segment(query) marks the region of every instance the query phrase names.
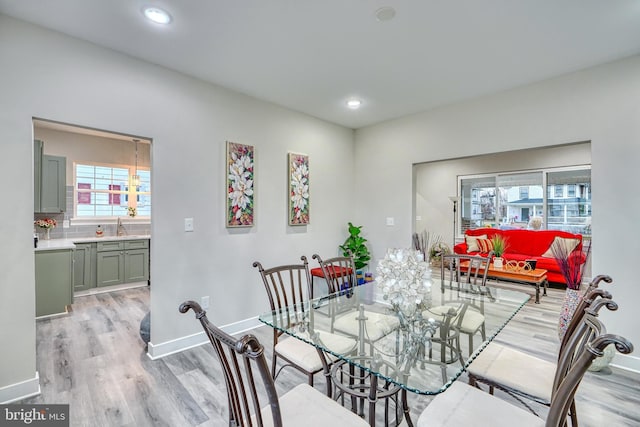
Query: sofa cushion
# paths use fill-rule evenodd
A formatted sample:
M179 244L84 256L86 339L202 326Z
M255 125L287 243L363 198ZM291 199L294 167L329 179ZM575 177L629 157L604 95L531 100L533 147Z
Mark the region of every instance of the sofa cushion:
M570 254L577 247L581 240L572 238L564 238L557 235L552 242L547 250L541 256L546 257L555 258L553 250L554 245L561 245L559 248L562 253Z
M484 235L474 236L469 235L465 235L465 240L467 247L467 251L468 253L473 252L477 252L480 250L478 245L477 242L478 239L487 239L487 235L485 233Z
M477 244L480 253L484 253L485 254L493 250L493 244L491 239L477 239Z

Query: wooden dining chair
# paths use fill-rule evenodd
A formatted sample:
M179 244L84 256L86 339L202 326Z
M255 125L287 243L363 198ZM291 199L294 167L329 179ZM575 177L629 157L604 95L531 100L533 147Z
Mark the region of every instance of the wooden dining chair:
M489 387L489 393L493 394L496 388L512 397L537 416L537 413L528 402L532 401L550 407L553 388L553 384L557 363L546 360L492 341L468 367L468 371L470 384L477 386L483 384ZM597 288L601 282L612 283L611 277L604 275L599 275L592 280L585 290L584 295L581 299L559 347L558 358L566 344L569 338L581 321L586 309L599 299L611 299L611 295L607 291ZM573 427L577 425L576 405L572 405L570 412Z
M265 427L270 426L276 427L289 426L323 427L332 426L367 427L368 423L316 389L307 384L301 384L279 397L264 354L264 348L254 335L246 335L237 339L226 333L210 323L204 310L195 301L186 301L178 308L182 314L191 309L201 324L211 343L220 362L228 397L229 425L238 427L251 426Z
M300 264L281 265L265 269L260 262L254 262L253 266L257 268L265 288L271 310L280 314L280 322L287 328L295 327L299 323L302 327L309 328L309 297L311 282L307 258L302 255ZM327 383L327 395L331 395L332 390L329 367L335 359L333 355L328 355L315 347L299 339L289 337L281 330L273 328L273 350L271 371L274 381L284 367L293 367L307 376L309 385L313 386L315 374L323 372ZM339 354L347 354L355 349L356 343L354 339L340 335L320 331L314 336L309 335L309 341L319 340ZM282 359L284 364L277 370L277 359Z
M554 375L551 400L549 412L545 420L518 406L457 380L445 391L434 398L420 416L417 423L417 427L459 426L463 427L474 425L498 427L529 426L563 427L566 423L568 414L572 407L576 391L585 373L593 360L603 355L606 346L613 344L618 352L629 355L633 350L633 345L623 337L606 333L605 327L597 317L599 309L604 306L611 310L617 310L617 304L609 299L599 299L589 306L568 339L560 355Z

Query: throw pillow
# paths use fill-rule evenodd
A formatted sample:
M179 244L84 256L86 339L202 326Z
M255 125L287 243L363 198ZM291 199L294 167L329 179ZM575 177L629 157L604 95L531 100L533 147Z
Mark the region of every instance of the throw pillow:
M556 236L547 250L542 255L542 257L554 258L553 249L554 244L563 245L565 250L568 255L577 247L581 240L572 238L564 238Z
M468 253L473 252L478 252L479 248L477 244L477 240L480 239L487 239L487 235L485 234L483 235L475 236L465 235L465 240L467 247L467 251Z
M493 250L493 245L492 240L488 239L478 239L477 242L476 242L479 248L479 252L485 254Z

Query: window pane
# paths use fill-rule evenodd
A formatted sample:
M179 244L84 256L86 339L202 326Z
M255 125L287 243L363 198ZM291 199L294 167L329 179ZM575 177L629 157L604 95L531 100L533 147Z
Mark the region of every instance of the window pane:
M565 171L547 173L547 184L549 193L553 187L554 197L549 198L547 203L548 219L547 217L548 228L589 235L591 234L591 169L585 169Z
M462 197L460 209L460 223L461 233L469 229L495 225L496 221L496 189L494 176L463 179L461 181L461 193Z
M499 217L501 228L527 228L529 220L533 216L542 216L543 206L543 201L542 172L529 172L531 173L509 174L505 174L497 176L497 183L499 198Z
M129 188L129 174L135 172L127 168L113 167L106 165L83 165L77 164L75 170L75 182L76 182L74 199L75 207L75 213L76 217L115 216L127 215L128 206L137 207L138 215L145 216L150 216L151 203L150 188L150 170L137 170L142 183L136 188Z

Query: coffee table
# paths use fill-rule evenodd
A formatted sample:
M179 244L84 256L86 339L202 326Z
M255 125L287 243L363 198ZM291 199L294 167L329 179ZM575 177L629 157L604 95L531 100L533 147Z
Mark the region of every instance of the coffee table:
M507 266L497 267L492 263L491 263L488 270L488 277L495 279L499 279L532 285L536 287L536 294L535 303L539 305L540 299L540 286L543 285L543 295L546 296L547 294L548 281L547 276L547 270L538 268L531 270L512 268ZM461 263L461 267L463 270L465 266L465 262Z

